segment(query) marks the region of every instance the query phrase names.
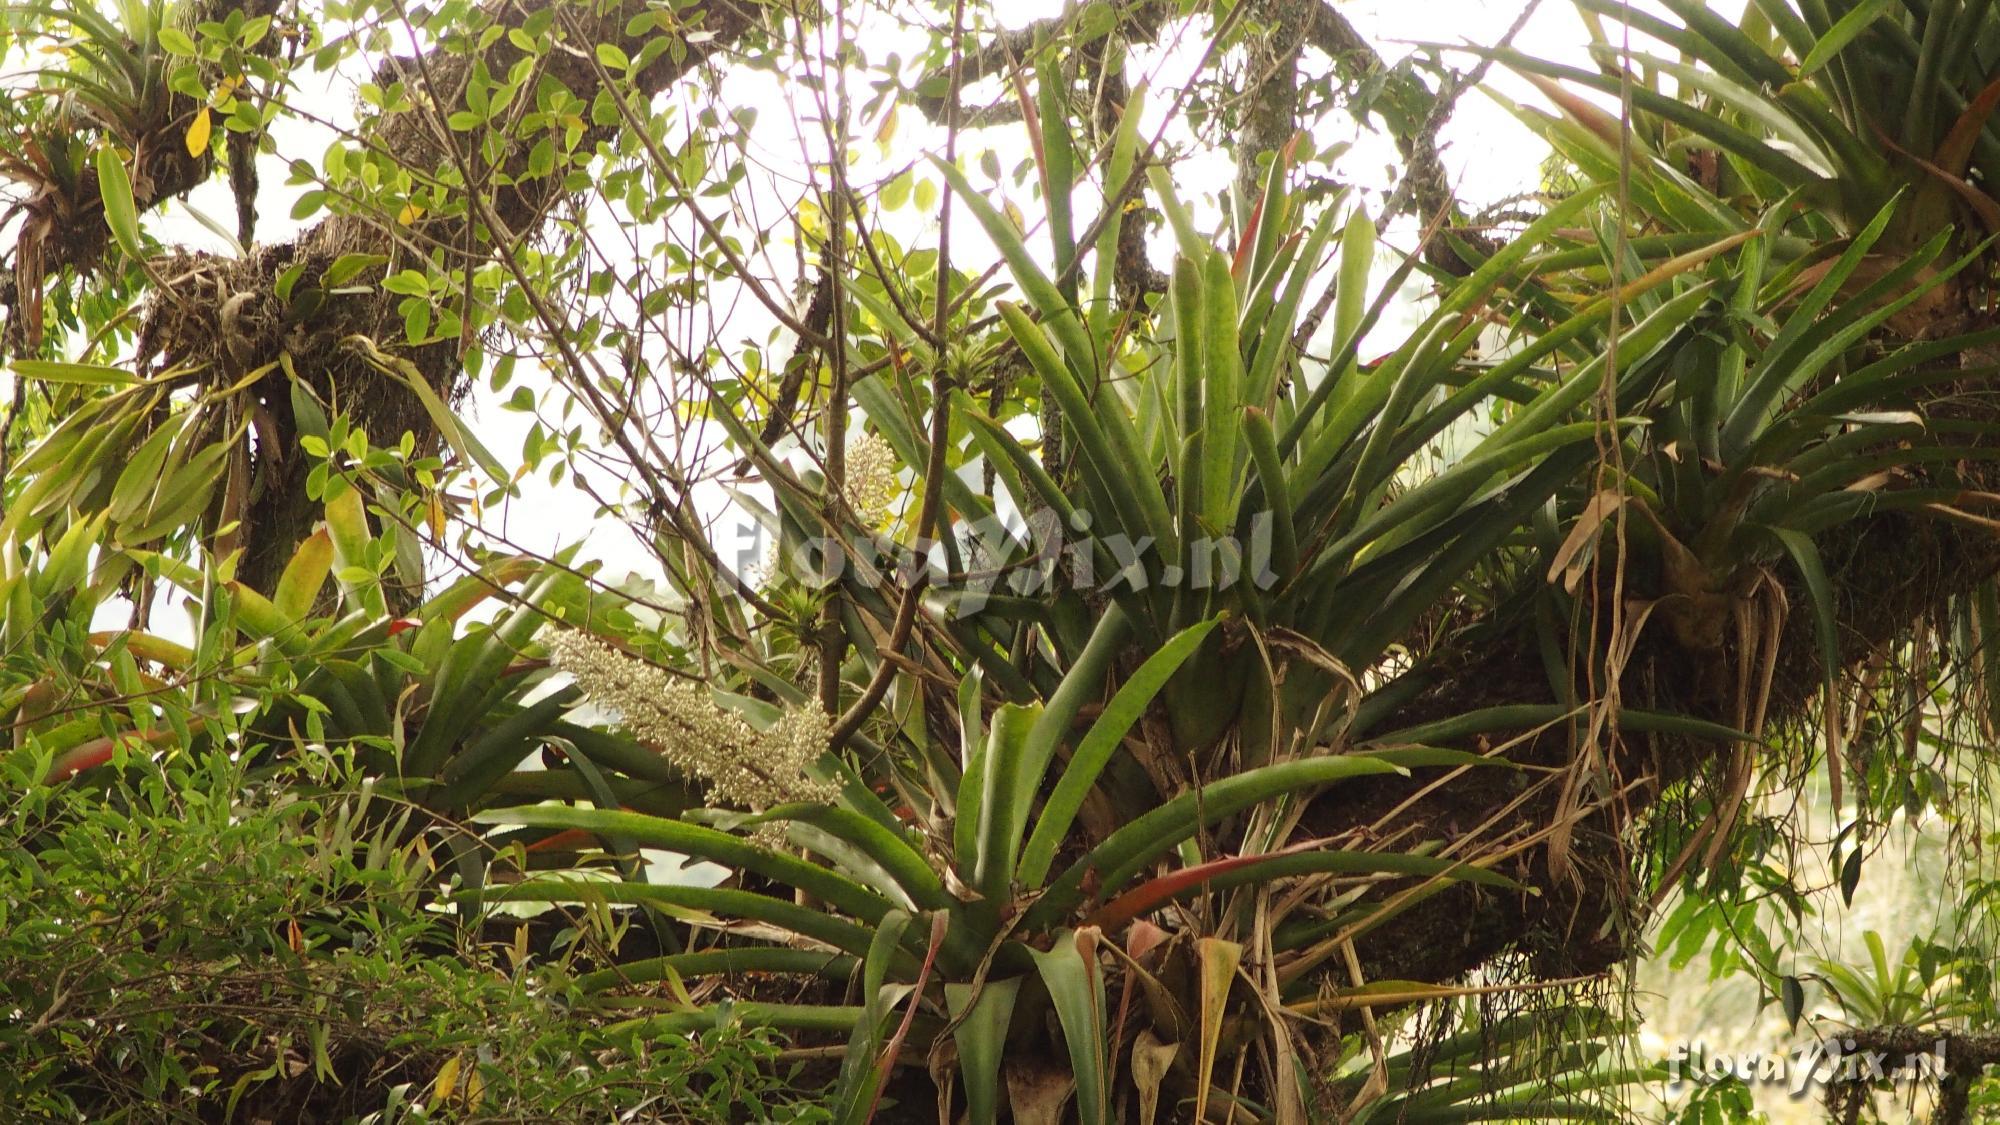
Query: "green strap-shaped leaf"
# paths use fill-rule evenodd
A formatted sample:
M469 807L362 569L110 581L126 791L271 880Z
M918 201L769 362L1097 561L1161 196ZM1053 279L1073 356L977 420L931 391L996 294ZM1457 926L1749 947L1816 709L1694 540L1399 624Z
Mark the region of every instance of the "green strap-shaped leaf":
M525 649L548 618L540 607L579 580L559 568L549 568L536 577L523 592L522 603L500 616L490 628L474 631L452 642L439 667L433 690L431 709L422 728L405 748L404 771L411 778L433 778L448 756L453 745L469 730L494 694L505 690L502 673Z
M1162 553L1171 556L1178 541L1161 486L1149 459L1141 457L1127 417L1115 402L1109 410L1099 410L1040 329L1018 306L1002 301L998 307L1012 335L1044 382L1044 390L1055 395L1067 423L1077 434L1084 454L1102 481L1129 534L1153 534Z
M1445 719L1403 728L1373 737L1364 749L1369 753L1392 757L1392 750L1377 751L1376 746L1418 743L1451 743L1485 733L1522 731L1556 723L1578 713L1576 709L1558 704L1515 704L1478 709ZM1635 709L1619 709L1619 729L1636 733L1666 733L1731 743L1757 741L1752 735L1721 724L1682 715Z
M1018 848L1027 824L1029 808L1045 782L1047 774L1061 744L1066 741L1084 705L1101 698L1103 686L1133 633L1132 624L1123 609L1114 604L1103 613L1085 646L1034 721L1025 741L1013 783L1011 818L1006 827L1010 848ZM1010 874L1014 854L1010 852Z
M1576 370L1556 386L1549 387L1486 438L1480 447L1494 448L1561 422L1603 388L1605 357L1600 355ZM1667 300L1653 313L1621 333L1618 354L1619 367L1629 370L1665 343L1674 332L1684 327L1713 295L1713 284L1704 281Z
M998 709L992 717L985 746L977 760L977 797L968 793L959 800L961 817L969 800L976 809L979 829L974 853L956 857L962 875L969 879L990 905L1004 902L1009 896L1021 835L1028 811L1025 803L1033 793L1021 794L1020 786L1030 733L1042 710L1040 706L1007 704ZM969 770L961 790L970 789L976 775Z
M1637 109L1679 125L1788 186L1820 185L1826 178L1811 167L1766 144L1763 139L1706 110L1634 83L1629 91ZM1512 49L1477 50L1524 75L1540 75L1552 80L1573 83L1618 97L1623 89L1620 79L1591 70L1530 58Z
M1801 356L1789 351L1781 363L1768 356L1723 433L1730 450L1747 446L1778 412L1780 404L1800 387L1813 381L1834 361L1899 312L1943 284L1985 251L1984 245L1918 281L1931 259L1947 245L1951 231L1941 231L1924 247L1826 317L1815 332L1799 341L1798 348L1811 347Z
M1201 512L1210 527L1221 533L1234 526L1239 491L1237 467L1238 436L1242 423L1240 398L1243 381L1243 363L1238 332L1238 304L1227 261L1220 253L1210 252L1201 263L1203 336L1202 345L1206 355L1202 397ZM1182 535L1199 538L1194 528L1182 528Z
M124 386L138 383L136 376L122 368L104 365L25 359L16 359L11 365L16 373L22 377L44 382L90 386Z
M1342 565L1352 555L1368 558L1405 541L1439 521L1454 517L1461 505L1498 477L1562 447L1591 440L1601 429L1596 423L1578 422L1523 436L1490 449L1482 448L1369 516L1352 532L1328 548L1315 569L1324 564ZM1613 430L1619 433L1640 424L1638 419L1620 419Z
M1800 532L1784 528L1768 527L1767 531L1779 542L1797 567L1804 582L1814 619L1823 675L1830 694L1840 671L1838 608L1817 547L1810 538Z
M1104 216L1097 239L1089 311L1090 338L1106 347L1112 336L1112 318L1116 310L1114 294L1119 238L1126 211L1121 206ZM1110 207L1123 196L1132 177L1137 145L1137 127L1143 112L1146 83L1142 80L1133 85L1123 106L1119 108L1119 119L1104 179L1106 185L1105 206Z
M98 148L95 159L99 188L107 222L120 249L131 258L142 261L144 257L136 204L130 178L123 162L115 150L108 145Z
M383 351L368 337L357 334L344 338L343 343L356 351L372 366L398 380L417 397L439 432L466 463L475 465L497 486L511 482L511 474L445 404L420 370L409 360Z
M1757 369L1747 376L1748 384L1740 400L1726 405L1729 411L1722 435L1726 447L1740 448L1765 419L1770 402L1774 399L1787 373L1781 362L1793 354L1795 344L1809 334L1823 335L1826 329L1819 315L1847 283L1887 228L1900 202L1900 197L1880 208L1868 224L1851 239L1841 255L1804 296L1793 305L1782 328L1765 349Z
M606 1030L609 1035L647 1038L680 1037L721 1026L770 1027L796 1031L847 1032L866 1014L863 1007L735 1001L684 1011L631 1020L612 1025Z
M1028 509L1031 501L1039 501L1047 506L1064 528L1079 527L1076 507L1037 459L997 422L982 413L967 401L961 405L960 414L969 424L973 440L1007 486L1021 509ZM1132 590L1128 584L1120 583L1111 592L1112 599L1134 620L1143 620L1147 612L1142 593ZM1086 536L1095 573L1114 574L1119 569L1100 536Z
M1170 282L1174 329L1176 422L1182 450L1176 483L1181 514L1180 530L1187 540L1199 537L1191 517L1199 514L1201 501L1202 447L1204 436L1204 375L1207 364L1207 349L1204 339L1203 280L1198 261L1184 256L1176 257Z
M1251 408L1245 414L1245 438L1260 487L1264 511L1252 515L1252 519L1267 515L1272 524L1272 564L1280 582L1288 580L1295 574L1299 559L1292 499L1277 444L1277 435L1268 415L1259 409Z
M523 581L538 571L542 564L531 557L518 555L500 558L458 580L424 603L419 615L424 620L455 620L485 599L503 593L507 587Z
M463 809L481 801L499 778L514 770L549 734L554 724L581 696L572 684L495 723L450 759L446 767L446 786L434 800L443 809Z
M1212 244L1195 229L1190 213L1174 188L1172 177L1165 164L1156 164L1148 168L1148 178L1175 235L1177 240L1179 254L1198 263L1207 254L1214 252Z
M1829 63L1857 37L1897 5L1895 0L1862 0L1831 26L1827 33L1819 38L1799 64L1797 78L1804 80ZM1932 23L1943 23L1941 19Z
M1330 206L1294 260L1281 295L1261 322L1248 322L1245 326L1255 334L1258 342L1245 377L1243 401L1251 405L1268 407L1273 400L1281 367L1290 354L1297 315L1311 280L1334 234L1341 228L1336 221L1337 208ZM1365 269L1352 297L1357 309L1365 303ZM1337 282L1337 304L1348 296L1345 268ZM1336 319L1335 338L1343 338ZM1372 261L1372 238L1367 256ZM1365 221L1365 214L1357 210L1357 215Z
M1099 933L1093 929L1059 932L1049 952L1031 951L1035 966L1046 988L1066 1042L1076 1088L1079 1125L1103 1125L1108 1120L1111 1077L1108 1064L1105 983L1095 947Z
M836 1086L829 1099L834 1120L844 1125L859 1122L873 1099L877 1056L888 1033L885 1024L891 1008L884 991L891 965L900 951L899 943L913 916L899 909L889 911L878 926L862 965L861 995L863 1000L863 1017L854 1024Z
M1059 876L1028 912L1022 924L1029 932L1052 925L1081 903L1086 872L1096 872L1099 898L1122 893L1127 882L1148 864L1206 827L1275 796L1301 792L1352 777L1404 772L1396 765L1370 756L1355 754L1302 759L1253 769L1181 795L1125 825Z
M668 980L669 974L683 978L715 975L732 976L744 973L774 973L815 975L838 981L846 981L860 961L855 956L780 946L731 946L633 961L577 977L577 987L589 994L625 986Z
M846 878L800 858L762 848L739 837L707 827L630 812L549 805L493 809L476 813L469 819L482 824L518 824L534 827L576 829L629 838L642 847L659 848L749 871L802 890L873 926L895 907L888 899Z
M960 170L950 163L934 156L933 162L955 191L958 197L974 214L1007 263L1017 285L1054 335L1064 355L1086 372L1096 371L1095 352L1072 304L1064 298L1036 261L1012 223L975 190Z
M485 902L604 903L659 906L682 911L697 911L721 919L748 919L776 926L858 957L866 955L874 932L820 909L806 908L784 898L733 889L701 887L676 884L650 884L613 880L549 877L484 888ZM913 959L906 967L913 974L916 967Z
M1062 280L1058 288L1070 302L1075 303L1076 275L1072 268L1077 257L1072 200L1076 176L1076 155L1068 126L1068 112L1063 65L1050 50L1036 60L1037 108L1040 130L1040 172L1056 271Z
M1293 200L1288 190L1288 178L1297 144L1301 138L1296 135L1272 153L1261 197L1256 206L1256 220L1251 254L1242 284L1249 286L1254 279L1262 278L1270 272L1279 255L1281 246L1292 236ZM1245 309L1254 306L1246 296Z
M968 1125L999 1125L1002 1099L1000 1077L1006 1037L1022 978L1016 977L1000 980L986 980L977 985L947 984L944 988L947 1006L956 1026L951 1034L958 1051L958 1066L965 1093Z
M1602 193L1593 187L1566 198L1449 291L1427 322L1420 343L1398 349L1377 371L1368 376L1327 421L1298 467L1310 479L1317 476L1342 447L1382 416L1393 391L1399 390L1406 409L1442 379L1450 365L1436 362L1439 355L1457 355L1477 339L1477 328L1461 321L1461 315L1483 299L1526 258L1530 246L1542 244L1553 231L1576 220ZM1303 437L1311 420L1333 391L1335 380L1322 380L1281 438L1280 449L1288 454ZM1382 435L1376 450L1364 451L1363 460L1378 479L1391 435ZM1359 339L1344 339L1332 371L1339 373L1349 361ZM1424 366L1423 381L1405 380L1404 373L1414 366ZM1384 306L1387 289L1375 304ZM1400 424L1401 418L1391 418L1391 425Z
M847 809L821 804L794 803L774 807L751 822L794 820L817 827L832 834L860 851L889 874L917 907L924 910L943 909L953 904L940 879L923 855L899 835L873 820Z
M1085 798L1127 733L1182 664L1198 648L1221 619L1216 618L1185 629L1152 654L1118 690L1077 747L1057 781L1020 859L1018 878L1027 889L1040 887Z

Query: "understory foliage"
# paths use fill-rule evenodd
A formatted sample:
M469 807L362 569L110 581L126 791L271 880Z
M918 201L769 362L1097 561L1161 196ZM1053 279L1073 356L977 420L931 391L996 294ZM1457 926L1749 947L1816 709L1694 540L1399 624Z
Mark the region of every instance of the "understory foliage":
M1427 46L1392 66L1322 2L1086 3L1022 29L985 3L455 2L38 1L5 7L6 45L32 65L5 101L12 402L0 440L0 706L10 722L0 1022L20 1103L57 1117L1167 1122L1739 1119L1753 1111L1740 1083L1680 1092L1639 1045L1629 966L1652 948L1750 983L1792 1031L1895 1052L1948 1042L1941 1073L1836 1073L1819 1091L1835 1117L1974 1114L1999 1051L1989 890L1976 846L1957 847L1948 883L1965 901L1901 952L1871 933L1866 964L1812 956L1805 933L1855 899L1885 842L1918 829L1982 843L2000 689L1993 236L2000 233L2000 24L1984 1L1754 0L1735 22L1692 0L1576 0L1589 41L1573 61ZM1458 95L1489 72L1522 75L1540 100L1508 106L1555 149L1549 183L1500 215L1468 215L1442 185L1437 136ZM1338 136L1380 127L1408 165L1386 191L1362 184ZM227 179L233 227L183 197Z
M421 841L396 844L394 827L408 818L368 815L383 799L323 754L252 780L240 765L216 754L199 763L150 764L140 756L117 778L98 785L40 786L16 770L8 779L18 797L0 840L10 861L0 897L0 1038L11 1064L0 1078L0 1100L17 1120L211 1121L216 1120L608 1120L622 1113L657 1121L814 1120L822 1115L792 1091L770 1035L725 1026L667 1041L636 1041L583 1007L568 969L581 949L617 933L580 919L569 954L535 961L507 944L469 945L451 922L423 906L436 872Z

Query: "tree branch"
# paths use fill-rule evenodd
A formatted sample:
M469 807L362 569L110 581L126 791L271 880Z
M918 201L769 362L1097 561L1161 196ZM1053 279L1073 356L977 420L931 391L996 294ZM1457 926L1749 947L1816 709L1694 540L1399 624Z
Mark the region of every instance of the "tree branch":
M1508 952L1523 955L1537 978L1595 973L1626 959L1642 924L1646 888L1632 886L1631 843L1668 790L1720 770L1735 748L1725 741L1656 734L1604 739L1604 771L1618 796L1578 822L1567 862L1584 875L1558 875L1544 846L1522 851L1499 869L1536 893L1504 893L1459 884L1398 915L1395 926L1359 939L1360 956L1368 979L1454 980ZM1996 571L1990 537L1947 520L1889 511L1837 526L1814 540L1835 583L1836 614L1842 625L1839 674L1928 622L1944 621L1948 603ZM1330 792L1310 806L1298 832L1301 839L1365 832L1393 810L1395 827L1413 839L1444 840L1448 855L1529 837L1558 818L1558 786L1496 784L1489 770L1443 780L1435 769L1410 779L1370 779ZM1768 728L1793 729L1815 712L1826 677L1808 612L1788 614L1775 653L1744 653L1730 638L1708 647L1692 645L1658 621L1639 636L1618 688L1628 706L1732 724L1737 691L1726 673L1748 659L1773 661ZM1544 670L1538 626L1523 596L1449 639L1409 675L1414 696L1364 732L1364 739L1491 707L1562 702ZM1454 744L1473 752L1500 746L1526 779L1556 777L1577 766L1568 723L1539 730L1502 730ZM1960 477L1911 486L1990 487L1979 466L1967 466ZM1603 636L1579 636L1566 642L1580 651L1606 651ZM1790 605L1809 604L1801 584L1787 582ZM1632 597L1663 597L1662 592L1633 588Z
M1961 1125L1970 1120L1969 1097L1972 1085L1982 1077L1986 1068L2000 1064L2000 1034L1962 1032L1944 1028L1919 1028L1904 1025L1851 1029L1836 1036L1841 1042L1841 1058L1862 1055L1880 1063L1885 1075L1895 1075L1898 1071L1942 1065L1938 1101L1931 1118L1932 1125ZM1861 1066L1861 1077L1849 1082L1829 1081L1826 1093L1828 1108L1837 1117L1844 1117L1850 1104L1856 1106L1865 1101L1872 1087L1870 1067Z
M318 279L338 257L355 253L418 255L442 246L451 265L467 271L504 239L535 230L565 193L561 176L528 176L529 144L508 143L495 161L462 151L464 136L450 131L445 119L460 107L475 60L470 53L439 48L422 57L388 58L378 70L383 81L401 81L426 95L415 108L383 116L367 141L419 175L455 168L480 205L399 224L390 217L359 212L331 215L289 243L263 247L242 261L173 251L158 267L184 289L213 299L183 300L172 291L157 294L141 337L140 362L184 363L213 370L250 370L286 358L325 400L349 410L364 427L391 434L413 431L423 446L435 441L434 425L412 393L381 390L381 379L339 342L352 334L385 341L401 337L400 297L383 292L327 291ZM86 272L98 267L107 241L102 202L94 176L85 175L68 195L35 194L14 246L13 290L0 295L12 308L6 334L16 349L35 340L42 280L62 270ZM245 560L239 572L254 588L269 589L318 514L305 489L306 459L287 452L296 434L288 384L281 375L257 389L277 440L259 444L257 476L262 480L243 517ZM710 0L676 15L681 49L660 53L629 78L641 95L660 92L761 27L758 8L745 0ZM203 183L214 170L207 154L188 156L176 99L161 99L167 106L134 143L136 201L143 211ZM566 28L578 42L615 44L633 58L664 31L636 18L656 11L644 0L566 7ZM587 105L604 85L604 71L587 48L543 51L528 82L557 81ZM449 339L408 348L405 357L446 398L460 385L464 339ZM488 0L486 16L502 28L515 28L561 0ZM475 61L495 74L504 73L527 56L503 35ZM277 0L206 0L216 14L240 7L253 16L275 10ZM577 151L588 153L618 125L589 125ZM217 317L230 308L237 332L224 334ZM279 279L289 275L287 295L279 296Z

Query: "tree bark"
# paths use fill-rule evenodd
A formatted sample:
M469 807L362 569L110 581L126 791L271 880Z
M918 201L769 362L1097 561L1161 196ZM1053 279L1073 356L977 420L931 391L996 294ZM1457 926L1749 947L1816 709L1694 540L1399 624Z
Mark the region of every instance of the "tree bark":
M1299 105L1299 66L1312 16L1311 7L1288 0L1266 0L1256 14L1268 27L1261 36L1254 37L1249 53L1246 96L1237 148L1238 175L1235 187L1240 230L1251 208L1260 197L1271 163L1290 141L1297 128Z
M417 399L341 343L356 333L407 359L443 398L461 391L463 351L456 339L397 349L403 332L393 293L329 293L319 286L326 267L345 254L370 253L409 263L413 254L443 248L448 269L458 273L517 247L564 194L560 176L526 177L529 145L511 142L493 165L479 169L444 119L462 104L472 56L436 49L425 56L391 58L377 70L383 82L398 80L430 95L430 105L384 117L373 140L414 170L466 170L467 206L461 214L425 216L401 226L392 217L362 213L334 214L290 242L256 248L242 261L176 251L154 265L186 301L152 300L140 344L142 363L203 365L218 380L287 358L303 380L383 441L410 430L426 450L436 447L436 430ZM254 389L261 415L250 496L242 514L244 557L238 576L254 588L268 591L320 513L309 497L287 376L275 367ZM28 217L15 243L11 285L0 297L11 308L6 338L17 353L39 347L43 279L67 270L85 274L101 265L106 243L103 203L94 174L85 174L70 193L45 190L27 204ZM743 0L710 0L678 15L688 33L681 51L663 53L631 78L644 94L661 91L759 29L759 7ZM125 140L136 152L135 200L142 212L203 184L213 170L207 154L190 158L182 141L186 99L175 98L158 121ZM485 13L502 27L518 27L538 11L557 9L566 39L584 44L613 43L636 58L656 29L628 36L627 24L653 7L641 0L599 5L547 0L492 0ZM588 47L543 52L537 80L554 79L587 104L598 93L601 71ZM492 73L505 73L523 54L503 35L479 57ZM212 3L215 15L239 6L249 15L270 14L277 0L250 0L242 4ZM586 153L616 128L592 124L577 151ZM280 278L300 266L287 295L280 296Z

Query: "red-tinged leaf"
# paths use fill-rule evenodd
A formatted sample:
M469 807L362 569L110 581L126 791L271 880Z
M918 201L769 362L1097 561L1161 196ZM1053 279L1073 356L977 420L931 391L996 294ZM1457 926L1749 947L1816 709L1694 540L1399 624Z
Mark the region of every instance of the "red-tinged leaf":
M1043 143L1040 119L1033 97L1028 91L1021 71L1017 67L1011 75L1011 86L1022 115L1022 120L1028 136L1035 168L1046 200L1052 190L1048 177L1046 151Z
M1618 145L1622 130L1618 119L1597 105L1573 93L1554 81L1540 75L1523 72L1523 76L1568 117L1597 135L1609 145Z
M1947 187L1971 208L1990 233L2000 233L2000 202L1946 168L1917 156L1898 144L1878 126L1875 130L1877 137L1886 148L1906 158Z
M1263 219L1264 197L1260 196L1254 205L1251 213L1239 237L1231 263L1231 274L1239 285L1246 283L1246 274L1249 260L1256 244L1257 233Z
M1981 90L1955 122L1935 152L1934 162L1951 175L1962 178L1965 174L1977 139L1984 129L1988 120L2000 103L2000 78L1996 78Z
M1265 218L1264 208L1269 196L1268 188L1258 198L1238 240L1231 264L1231 275L1239 286L1247 286L1250 260L1255 251L1260 230ZM1304 134L1296 131L1290 139L1274 153L1271 175L1282 178L1290 166L1297 148ZM1298 240L1303 232L1293 231L1290 237L1291 242Z
M1126 934L1126 953L1136 962L1143 964L1150 953L1168 940L1171 935L1162 928L1140 918L1134 921Z
M84 771L103 764L111 758L116 742L113 738L101 737L81 744L57 757L52 765L47 780L51 782L65 781Z
M143 735L135 730L89 740L56 756L46 780L51 783L66 781L84 771L106 763L110 760L117 746L123 743L135 749L162 742L172 735L170 730L160 729Z
M1175 898L1246 869L1260 866L1262 871L1235 879L1232 884L1264 878L1274 879L1314 873L1378 873L1419 878L1463 879L1498 886L1513 886L1513 882L1482 868L1430 858L1396 853L1363 853L1330 848L1328 839L1308 840L1271 853L1223 858L1149 879L1111 900L1090 917L1087 924L1103 928L1121 926Z
M421 622L410 618L396 618L389 623L387 632L389 636L394 636L406 631L420 627Z
M1195 889L1219 876L1270 858L1271 853L1223 858L1165 874L1146 881L1113 899L1091 916L1087 923L1112 933L1131 920L1163 905L1179 895Z
M884 1048L878 1061L874 1078L874 1090L864 1122L872 1122L879 1107L881 1097L920 1004L938 953L949 932L950 914L941 910L933 913L931 931L925 956L909 999L909 1005L896 1031Z
M530 853L560 851L568 851L595 845L598 838L596 834L586 830L573 828L562 830L527 845L524 850Z
M594 845L599 840L599 834L593 830L578 828L571 828L561 830L527 845L524 850L530 852L565 851ZM629 812L637 811L628 806L621 806L620 811Z

